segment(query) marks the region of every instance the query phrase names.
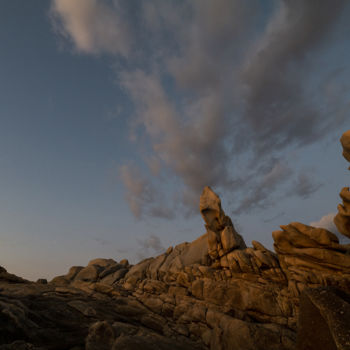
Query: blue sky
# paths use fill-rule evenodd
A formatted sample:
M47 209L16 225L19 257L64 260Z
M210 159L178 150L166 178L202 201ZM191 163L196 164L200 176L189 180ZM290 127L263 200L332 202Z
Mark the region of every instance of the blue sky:
M350 127L349 106L350 45L348 40L350 28L348 21L350 6L344 1L243 1L221 0L182 1L70 0L10 0L0 3L0 189L0 264L12 272L30 279L48 278L65 273L71 265L83 265L95 257L126 258L134 262L145 256L157 254L170 245L193 240L205 231L197 209L201 189L208 184L222 196L223 206L249 244L254 238L272 248L271 232L292 221L319 222L332 230L331 220L337 206L339 189L348 184L347 163L341 156L339 137Z

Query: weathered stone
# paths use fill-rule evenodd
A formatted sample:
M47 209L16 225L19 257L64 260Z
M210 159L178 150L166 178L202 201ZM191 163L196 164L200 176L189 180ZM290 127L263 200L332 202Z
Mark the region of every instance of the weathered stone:
M88 266L92 265L96 265L102 267L107 267L116 264L116 261L112 259L96 258L98 259L94 259L90 261L89 260Z
M193 282L191 288L192 293L196 298L201 299L203 298L203 281L198 279Z
M82 266L72 266L69 270L68 274L65 277L69 280L73 280L76 276L84 267Z
M281 227L282 231L273 231L275 254L258 242L252 241L253 248L246 247L242 237L236 232L231 220L222 210L220 198L209 188L205 188L201 197L200 210L206 224L207 233L191 243L181 243L155 258L149 258L131 267L127 261L117 263L111 259L94 259L85 267L73 267L66 276L59 276L48 284L28 282L0 268L0 349L14 349L33 350L56 349L83 350L86 338L86 349L158 349L263 350L295 350L297 325L299 337L298 350L315 348L345 350L350 349L350 245L341 244L332 232L295 222ZM344 218L337 225L347 231L346 221L349 216L350 193L347 188L340 193L344 204L339 207L338 217ZM297 322L300 310L299 327Z
M306 289L301 296L301 300L298 329L297 350L310 350L323 349L346 350L350 349L350 330L349 326L350 322L350 296L340 292L333 288L327 287L313 289Z
M111 265L106 267L106 268L99 273L99 278L101 279L121 269L124 269L125 271L125 267L123 265L116 263L115 263Z
M336 226L339 232L348 237L350 237L350 192L348 187L344 187L340 193L340 197L342 198L343 202L343 204L339 204L338 207L338 212L334 219L334 223Z
M74 300L69 302L68 301L68 305L73 308L77 310L86 316L95 316L97 311L90 306L82 301L78 300Z
M246 248L246 246L244 242L242 237L236 232L233 226L226 226L221 232L221 243L224 251L227 252L231 251L233 249L242 249Z
M79 271L80 272L76 275L75 280L79 280L86 281L94 282L97 281L99 273L99 271L100 271L98 267L94 265L88 265L88 266Z
M128 271L129 270L125 268L121 268L119 269L118 269L114 272L105 276L105 277L101 279L101 282L111 285L118 281L125 276Z
M343 148L343 155L346 160L350 162L350 130L347 130L342 136L340 140L341 144Z
M209 229L215 232L221 231L224 227L225 214L221 207L221 200L210 187L206 186L203 191L200 197L200 202L199 209L200 207L200 212Z
M129 266L129 262L128 259L123 259L118 263L126 267Z
M58 277L54 277L50 282L50 283L55 285L58 286L65 286L69 285L70 281L64 276L56 276Z
M101 321L92 325L89 330L89 333L86 339L85 350L110 350L113 345L115 337L113 329L109 323L105 321L101 322Z
M125 279L129 281L130 280L135 281L143 279L146 276L146 272L149 266L154 259L155 258L148 258L133 266L128 272L125 276ZM133 279L130 278L133 277Z

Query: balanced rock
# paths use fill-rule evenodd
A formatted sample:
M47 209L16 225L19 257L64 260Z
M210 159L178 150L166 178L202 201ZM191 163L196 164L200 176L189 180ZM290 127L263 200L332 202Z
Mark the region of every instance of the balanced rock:
M245 249L246 245L241 235L237 233L231 220L225 213L221 206L221 201L219 197L210 187L206 186L203 191L200 197L200 205L199 203L200 212L206 224L208 244L208 255L214 260L225 255L234 249Z

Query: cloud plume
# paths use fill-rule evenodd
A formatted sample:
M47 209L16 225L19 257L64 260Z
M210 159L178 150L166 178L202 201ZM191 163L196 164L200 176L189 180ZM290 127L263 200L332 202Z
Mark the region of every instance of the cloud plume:
M151 255L155 255L163 253L166 249L163 246L160 239L157 235L151 234L148 238L144 239L139 239L137 240L140 247L137 253L137 258L139 259L143 259Z
M268 12L260 1L220 0L196 0L189 2L166 2L158 0L130 4L126 1L54 0L52 4L55 22L59 24L60 33L72 41L78 51L89 53L108 53L116 56L116 81L130 99L132 107L134 141L142 143L143 173L127 165L121 166L121 177L126 189L126 198L135 217L146 215L173 218L174 208L165 205L164 198L168 198L186 213L196 210L200 192L204 186L209 185L234 199L235 213L241 213L271 205L274 194L286 181L292 181L293 173L284 158L284 152L319 141L325 134L345 121L344 107L349 103L344 94L335 96L323 89L314 89L315 78L312 74L314 67L324 48L334 44L331 38L336 23L346 4L345 0L330 1L326 0L285 0L270 3L273 12ZM305 175L295 180L296 193L304 197L310 196L319 189ZM341 63L335 56L326 71L319 70L317 77L320 86L330 81L330 72L336 70ZM334 118L328 117L331 109ZM126 56L129 62L123 65Z

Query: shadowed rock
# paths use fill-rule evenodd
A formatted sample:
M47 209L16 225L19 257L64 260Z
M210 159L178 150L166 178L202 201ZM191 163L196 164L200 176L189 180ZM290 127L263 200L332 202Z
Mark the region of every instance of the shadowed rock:
M336 289L328 287L323 287L314 289L307 289L302 293L300 303L300 311L298 329L297 350L317 350L321 349L332 350L346 350L350 349L350 296L340 292Z

